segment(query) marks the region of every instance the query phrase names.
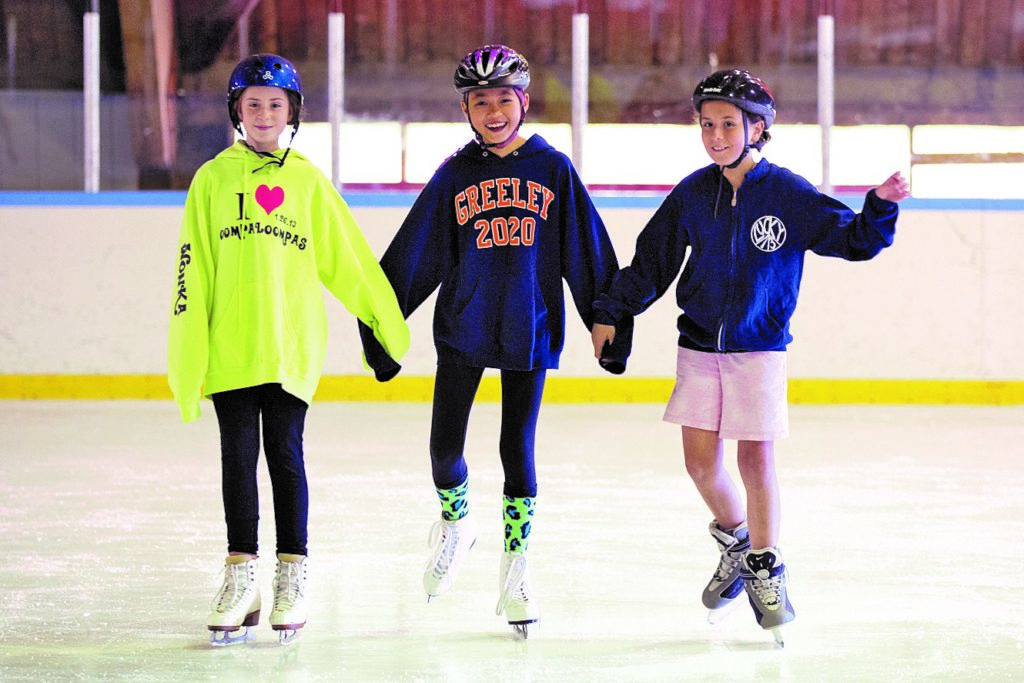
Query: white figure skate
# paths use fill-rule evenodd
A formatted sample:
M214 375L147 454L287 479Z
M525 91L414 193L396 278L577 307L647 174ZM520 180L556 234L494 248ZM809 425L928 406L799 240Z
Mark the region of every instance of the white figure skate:
M307 578L306 556L282 554L279 557L273 585L274 589L274 601L270 619L272 629L278 632L279 642L283 646L294 641L298 636L299 629L303 628L307 619L307 605L305 589Z
M428 602L434 597L444 594L452 588L466 556L477 540L477 527L473 518L468 515L459 520L453 521L439 520L432 525L428 543L433 549L426 565L423 580Z
M795 612L789 600L787 591L788 571L776 547L748 551L744 556L742 562L742 572L744 587L758 623L762 628L771 632L778 647L785 647L781 627L795 618Z
M528 625L538 622L540 618L540 607L538 602L532 595L528 575L526 553L506 553L502 556L499 585L500 595L495 612L500 616L503 612L512 628L515 639L528 639Z
M702 602L709 611L708 616L709 623L714 624L720 623L730 613L737 603L736 599L743 591L743 580L741 576L741 563L743 555L749 550L749 531L745 522L732 529L724 529L714 519L709 525L709 531L720 549L720 559L712 577L702 593Z
M250 628L258 624L261 602L258 584L258 560L249 556L228 556L225 563L223 584L213 600L208 620L208 628L211 632L210 643L216 647L227 646L246 642L252 638L252 633Z

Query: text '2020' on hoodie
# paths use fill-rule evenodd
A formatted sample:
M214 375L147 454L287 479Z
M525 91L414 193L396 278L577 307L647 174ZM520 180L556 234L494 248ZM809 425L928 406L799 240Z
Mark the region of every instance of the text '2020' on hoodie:
M618 265L608 234L585 188L568 158L536 134L502 158L471 141L441 165L419 196L380 262L394 288L404 315L408 316L439 287L434 313L433 334L439 363L516 370L557 369L565 332L564 279L585 328L592 327L592 299L608 287ZM394 375L400 369L380 353L366 329L362 333L367 361L382 380ZM632 330L631 319L601 366L611 372L622 372L628 352Z
M327 327L323 290L324 286L355 316L369 327L388 354L399 359L409 347L409 331L392 289L343 199L322 172L300 153L291 149L283 166L257 153L239 141L199 168L187 195L180 237L169 334L169 383L185 422L199 417L201 395L277 382L286 391L308 403L312 401L322 370L326 347Z

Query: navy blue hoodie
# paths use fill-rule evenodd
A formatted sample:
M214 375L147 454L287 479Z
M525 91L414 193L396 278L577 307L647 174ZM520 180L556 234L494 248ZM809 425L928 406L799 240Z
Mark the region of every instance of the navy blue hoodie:
M821 193L802 177L763 159L748 172L733 201L732 186L715 164L690 174L673 189L639 235L633 262L616 274L612 288L595 302L595 322L607 324L641 313L666 292L686 260L677 287L679 346L696 350L714 352L783 351L792 340L788 326L797 302L806 251L854 261L870 259L893 242L898 205L880 198L869 190L861 213L855 213L839 201Z
M501 158L472 141L446 160L424 187L380 262L393 287L404 315L408 317L440 286L435 308L433 330L439 364L455 363L477 367L524 370L557 368L565 334L564 277L584 326L589 330L593 319L592 301L608 287L619 266L604 225L569 159L536 134L516 150ZM367 327L359 325L367 361L381 382L393 377L401 368L388 357ZM607 371L623 372L631 341L632 318L623 316L623 334L601 364Z

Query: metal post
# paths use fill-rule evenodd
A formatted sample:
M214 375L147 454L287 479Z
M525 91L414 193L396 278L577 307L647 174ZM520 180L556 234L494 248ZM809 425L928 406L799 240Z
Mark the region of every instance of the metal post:
M344 106L344 14L341 10L340 2L336 2L338 11L331 11L328 16L328 115L331 131L331 162L332 182L340 193L342 189L341 172L341 152L340 137Z
M249 14L245 13L238 19L238 52L239 60L243 59L249 55L250 36L249 27Z
M485 42L492 42L494 33L495 19L494 3L493 0L485 0L483 12L484 12L484 38Z
M15 88L16 66L16 47L17 25L17 19L14 15L10 15L7 19L6 29L8 52L8 68L7 89L13 91Z
M240 60L250 55L250 16L261 0L249 0L247 4L243 9L240 15L237 23L238 29L238 51Z
M385 27L383 37L383 41L385 68L385 72L389 78L393 78L395 72L398 59L398 40L397 36L398 18L398 13L397 0L387 0L385 7Z
M589 52L589 18L587 13L578 11L573 15L572 36L573 51L572 76L572 159L578 173L583 176L583 139L588 117ZM581 8L577 1L577 11Z
M834 20L831 0L821 0L818 21L818 120L821 131L822 161L822 177L821 190L826 193L832 193L832 186L830 170L831 162L831 136L834 123L834 81L835 77L834 60Z
M98 0L92 0L93 10L84 14L83 29L84 58L83 89L84 121L84 191L91 193L99 192L100 164L100 84L99 80L100 46L100 29L98 7Z

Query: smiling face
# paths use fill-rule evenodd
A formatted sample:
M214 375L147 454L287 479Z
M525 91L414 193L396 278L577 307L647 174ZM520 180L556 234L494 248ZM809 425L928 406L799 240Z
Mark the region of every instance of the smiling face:
M462 107L472 126L483 138L487 145L500 145L507 142L518 133L518 128L523 116L529 105L529 94L521 93L512 88L485 88L471 91L468 95L468 103L464 100ZM520 106L520 95L523 99Z
M743 113L736 105L720 100L707 100L701 105L700 122L703 143L706 151L714 163L720 166L727 166L735 161L743 151L745 146L744 134ZM749 125L749 141L759 140L764 128L764 122L751 119Z
M280 87L252 86L245 90L238 102L238 113L246 135L246 141L258 152L273 152L279 148L279 139L291 117L291 109L286 91Z

